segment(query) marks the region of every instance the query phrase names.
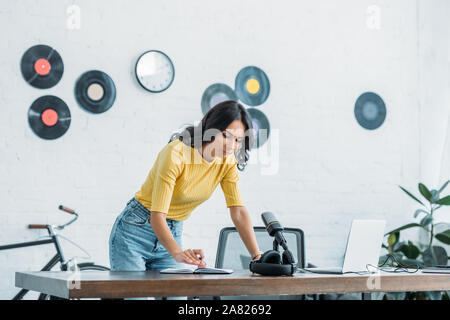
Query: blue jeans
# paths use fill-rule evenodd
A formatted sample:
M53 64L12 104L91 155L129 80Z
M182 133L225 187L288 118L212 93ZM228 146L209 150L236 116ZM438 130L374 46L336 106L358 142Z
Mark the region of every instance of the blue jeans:
M162 245L158 240L156 235L152 229L150 223L150 211L134 198L129 201L124 209L117 218L112 228L109 240L109 252L111 271L136 271L159 270L167 268L178 268L182 265L175 260ZM169 228L176 242L182 247L181 239L182 235L183 222L169 219L166 219Z

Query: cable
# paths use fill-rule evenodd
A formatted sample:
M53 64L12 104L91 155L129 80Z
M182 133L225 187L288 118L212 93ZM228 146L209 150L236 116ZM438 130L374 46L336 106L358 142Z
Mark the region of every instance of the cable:
M366 265L366 269L368 265L369 266L370 266L381 271L391 273L399 273L403 272L408 273L414 273L418 272L421 268L418 264L412 265L405 265L403 264L399 261L397 259L394 255L390 254L389 253L386 259L382 264L378 266L374 266L370 264ZM394 270L388 270L385 268L381 268L390 260L388 259L392 259L397 265ZM411 271L408 269L412 269L413 268L416 270Z
M341 274L354 274L363 275L375 273L374 271L369 271L369 266L381 271L389 273L417 273L420 268L421 267L417 264L413 265L404 265L400 262L397 259L394 255L390 254L389 254L387 258L381 265L377 266L375 266L371 264L366 264L366 267L367 271L360 271L362 272L352 271L344 272ZM397 265L394 270L387 270L387 268L381 268L389 261L387 260L392 259ZM317 272L313 270L298 267L298 272L302 271L307 272L318 274L325 274L327 273L321 272ZM408 270L411 268L415 268L415 270L411 271Z

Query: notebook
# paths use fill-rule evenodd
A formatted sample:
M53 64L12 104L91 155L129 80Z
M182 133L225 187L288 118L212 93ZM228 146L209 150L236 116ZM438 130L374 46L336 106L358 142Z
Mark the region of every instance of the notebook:
M169 268L161 270L160 269L160 273L181 274L229 274L233 273L233 269L228 269L210 268L204 267L202 268L198 268L194 270L193 269L183 268Z

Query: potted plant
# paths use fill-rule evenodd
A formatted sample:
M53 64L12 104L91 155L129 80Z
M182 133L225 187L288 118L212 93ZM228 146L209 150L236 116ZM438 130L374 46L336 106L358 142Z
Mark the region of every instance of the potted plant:
M388 251L386 254L380 257L379 262L381 264L392 255L401 265L417 266L421 268L425 266L447 265L449 258L448 254L442 244L450 245L450 228L448 223L435 223L434 218L437 211L443 206L450 206L450 194L441 198L441 194L450 182L450 179L438 190L434 189L430 191L423 183L418 184L419 193L424 197L426 201L421 201L410 192L401 186L399 186L406 194L422 206L414 212L414 218L421 216L420 223L410 223L395 229L385 234L388 243L381 246ZM383 299L429 299L433 300L450 299L450 291L432 291L427 292L408 292L384 293ZM420 228L426 235L427 242L424 244L411 241L400 241L400 232L411 228ZM398 263L390 259L386 266L399 267ZM444 231L438 232L437 230L444 227Z

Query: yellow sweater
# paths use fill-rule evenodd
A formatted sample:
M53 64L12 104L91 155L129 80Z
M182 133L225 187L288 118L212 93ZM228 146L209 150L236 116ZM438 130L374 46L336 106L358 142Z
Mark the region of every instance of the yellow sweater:
M191 147L179 140L174 140L168 144L160 151L154 164L140 190L135 194L135 198L150 211L156 211L166 213L166 218L181 221L186 220L194 209L209 198L220 182L225 198L227 207L234 206L243 206L238 183L237 160L233 154L224 158L216 158L211 162L206 161L197 149Z

